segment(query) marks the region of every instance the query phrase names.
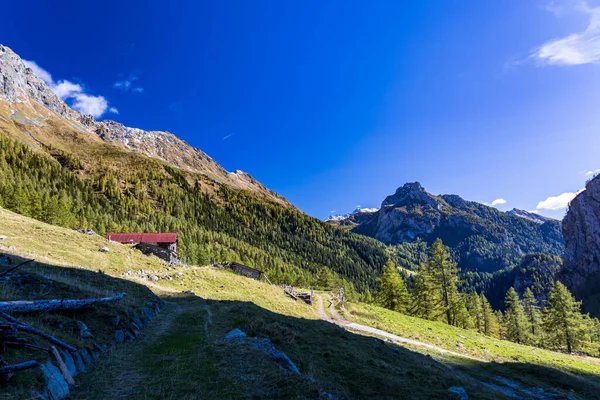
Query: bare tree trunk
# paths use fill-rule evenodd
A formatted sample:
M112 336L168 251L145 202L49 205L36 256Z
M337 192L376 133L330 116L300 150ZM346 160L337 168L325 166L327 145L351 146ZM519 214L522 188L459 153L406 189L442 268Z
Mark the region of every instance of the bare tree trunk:
M30 300L10 301L0 302L0 312L22 312L43 311L66 310L70 310L89 307L97 303L110 302L122 299L127 294L123 292L117 296L101 298L81 299L66 299L44 300L28 301Z
M61 373L69 385L73 385L76 383L75 382L68 370L58 351L55 346L51 346L50 349L51 349L51 353L54 357L58 363Z
M77 351L77 348L74 347L54 337L31 326L26 324L19 321L15 318L3 312L0 312L0 316L4 319L13 323L14 328L20 331L27 332L39 335L52 343L61 347L71 352Z

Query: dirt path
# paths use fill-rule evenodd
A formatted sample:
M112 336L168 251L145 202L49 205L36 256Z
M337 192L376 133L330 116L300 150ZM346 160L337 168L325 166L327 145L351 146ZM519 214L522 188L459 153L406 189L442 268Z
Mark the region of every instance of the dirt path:
M355 332L363 332L383 338L388 339L397 344L407 344L413 346L419 347L438 352L444 354L474 360L480 362L487 362L486 360L482 360L471 356L455 352L433 345L423 342L403 337L375 328L368 326L355 323L348 320L340 315L335 308L334 304L330 303L329 311L330 311L332 317L330 317L324 312L322 296L317 293L318 305L317 314L323 319L342 327L347 330Z

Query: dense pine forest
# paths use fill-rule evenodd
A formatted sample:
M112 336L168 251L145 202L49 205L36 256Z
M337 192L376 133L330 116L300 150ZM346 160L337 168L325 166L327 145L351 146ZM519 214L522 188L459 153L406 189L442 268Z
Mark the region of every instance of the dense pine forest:
M241 261L264 271L271 280L297 285L311 285L317 287L345 286L350 293L369 293L375 286L375 281L388 256L385 246L374 240L329 226L296 210L243 191L232 190L201 175L185 172L153 159L121 151L113 146L104 146L104 154L80 158L68 152L52 148L45 148L47 154L35 151L14 140L0 137L0 206L48 223L76 229L92 229L101 234L118 231L129 232L170 231L179 232L179 255L193 265L225 261ZM115 158L123 158L125 166L115 167Z

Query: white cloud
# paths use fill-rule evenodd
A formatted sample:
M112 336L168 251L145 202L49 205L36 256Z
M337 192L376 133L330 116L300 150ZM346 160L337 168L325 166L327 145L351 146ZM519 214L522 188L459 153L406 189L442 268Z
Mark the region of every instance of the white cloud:
M600 173L600 169L596 169L594 170L590 170L586 172L585 171L585 176L594 176Z
M130 75L129 78L115 82L112 87L122 90L123 92L127 92L130 91L136 93L142 93L144 92L144 88L140 87L134 87L134 82L138 80L137 76L133 75Z
M588 15L589 19L587 27L581 32L571 34L562 38L555 39L548 41L532 52L531 57L545 64L566 66L569 65L576 65L600 62L600 7L590 7L586 1L581 1L576 4L575 11ZM563 7L557 7L553 2L547 9L560 17L564 11Z
M537 210L556 210L565 209L574 198L586 189L581 189L575 193L571 192L566 192L556 196L551 196L544 200L539 202L536 207Z
M50 89L63 101L68 101L73 109L82 113L91 115L95 118L101 117L107 110L118 115L118 110L112 106L109 110L108 102L104 96L94 96L86 93L83 85L64 80L55 82L50 73L38 65L35 61L23 60L26 65L30 69L47 84Z
M23 60L23 61L28 68L32 69L35 75L36 75L41 78L44 82L48 84L53 83L53 81L50 73L42 68L33 61Z
M506 204L507 202L506 200L502 198L499 198L492 201L491 206L494 206Z

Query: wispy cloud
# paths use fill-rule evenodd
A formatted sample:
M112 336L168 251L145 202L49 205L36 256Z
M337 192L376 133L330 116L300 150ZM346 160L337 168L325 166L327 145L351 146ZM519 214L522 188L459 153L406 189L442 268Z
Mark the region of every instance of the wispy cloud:
M144 92L144 88L135 85L135 83L138 79L138 77L132 74L126 79L121 80L117 81L113 84L113 87L120 90L124 92L142 93Z
M235 134L230 134L226 135L226 136L221 139L224 140L225 140L233 136Z
M177 102L170 104L168 107L169 110L176 113L182 113L183 111L183 106L181 103Z
M600 7L590 7L586 1L577 1L574 5L573 10L588 16L588 25L583 31L571 34L564 37L550 40L534 50L531 55L532 58L538 61L542 64L566 66L596 63L600 61ZM562 16L565 7L553 2L546 9L558 17Z
M120 114L119 113L118 109L114 107L110 107L109 110L109 112L116 114Z
M567 192L560 194L556 196L551 196L542 201L539 202L536 207L536 210L558 210L565 209L574 198L586 189L581 189L576 192Z
M26 65L30 69L47 84L52 91L63 101L69 101L72 108L84 114L90 114L95 118L99 118L107 111L114 113L118 113L117 109L112 106L109 110L108 102L105 97L91 95L87 93L83 85L71 82L67 80L54 81L50 73L41 67L34 61L23 60Z

